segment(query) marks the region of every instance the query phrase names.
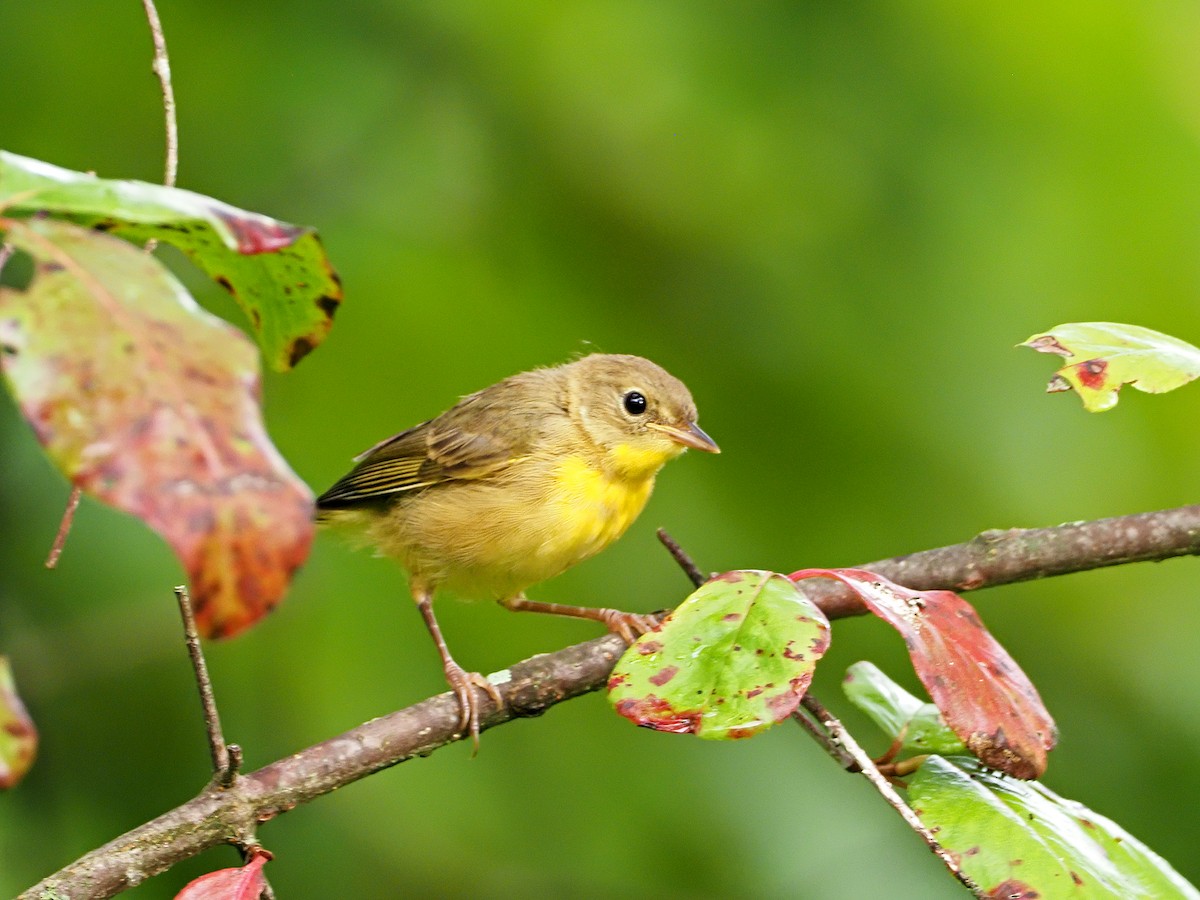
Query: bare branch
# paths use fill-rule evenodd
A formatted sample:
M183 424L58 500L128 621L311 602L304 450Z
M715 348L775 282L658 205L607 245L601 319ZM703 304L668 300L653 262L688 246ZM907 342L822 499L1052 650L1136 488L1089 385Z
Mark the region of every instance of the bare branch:
M224 843L250 843L258 824L380 770L430 752L459 739L459 707L455 694L448 692L377 719L241 777L226 789L211 783L197 797L92 852L21 894L22 900L39 900L55 890L62 896L108 898L208 848ZM484 702L480 725L482 731L515 718L539 715L554 704L603 687L625 644L614 634L550 654L538 655L506 670L510 680L499 685L506 706L499 710L489 699Z
M985 531L968 542L857 565L911 588L919 590L947 589L960 592L1136 562L1159 561L1180 556L1200 554L1200 504L1171 509L1042 528ZM803 589L831 619L866 614L865 608L853 592L830 581L804 583Z
M216 844L245 842L257 824L384 768L433 751L457 739L459 711L455 696L445 693L366 724L241 777L226 789L212 784L192 800L79 859L21 895L24 900L38 900L54 888L67 895L109 897ZM912 588L966 590L1131 562L1157 560L1200 553L1200 505L1042 529L985 532L970 542L862 565ZM484 705L480 729L487 729L519 716L537 715L557 703L602 687L625 646L618 636L610 635L554 653L535 657L508 669L509 680L499 687L507 705L498 711L489 700ZM835 588L813 586L821 606L832 619L866 611ZM847 751L844 732L837 733Z

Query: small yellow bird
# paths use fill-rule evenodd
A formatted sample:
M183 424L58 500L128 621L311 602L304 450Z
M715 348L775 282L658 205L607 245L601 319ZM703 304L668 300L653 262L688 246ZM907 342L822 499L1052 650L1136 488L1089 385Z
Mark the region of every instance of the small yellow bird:
M619 611L528 601L524 590L601 551L622 534L644 508L660 467L689 448L718 454L720 448L696 425L696 408L686 385L649 360L631 355L593 354L560 366L521 373L468 396L440 416L387 439L358 457L356 466L317 500L320 521L358 526L382 554L398 559L410 574L410 589L441 656L447 681L460 701L462 730L478 743L479 701L471 686L479 687L502 705L498 690L480 674L463 670L452 658L432 610L432 597L439 587L476 599L495 599L510 610L543 612L598 620L629 641L652 625L647 617Z

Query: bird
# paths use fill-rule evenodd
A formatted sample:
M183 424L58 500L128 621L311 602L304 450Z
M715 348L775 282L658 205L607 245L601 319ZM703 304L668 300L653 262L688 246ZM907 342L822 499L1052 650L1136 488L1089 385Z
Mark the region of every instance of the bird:
M698 426L696 406L685 384L651 361L639 356L595 353L560 365L522 372L465 397L442 414L380 442L355 458L355 466L316 500L318 522L357 529L359 540L399 562L408 572L410 591L441 658L446 680L460 703L459 736L470 736L478 750L481 699L472 688L480 688L501 708L505 705L496 687L481 674L464 670L451 655L433 610L434 594L443 590L470 599L495 600L510 610L539 612L597 620L629 643L654 626L652 617L615 610L530 601L525 591L603 550L623 534L644 508L662 466L688 449L719 454L719 446Z

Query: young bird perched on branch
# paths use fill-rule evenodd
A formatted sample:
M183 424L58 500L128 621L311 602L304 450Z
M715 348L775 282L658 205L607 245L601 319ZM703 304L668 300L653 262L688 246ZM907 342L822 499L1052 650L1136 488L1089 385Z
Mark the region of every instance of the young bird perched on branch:
M598 620L629 641L650 628L649 618L619 611L528 601L523 590L595 554L617 539L643 510L661 466L688 448L717 453L719 448L696 424L697 412L687 386L648 359L628 355L594 354L563 365L520 373L466 397L443 414L380 443L357 458L357 465L317 500L320 521L356 525L382 554L398 559L409 572L411 591L441 656L447 680L460 701L462 730L478 744L480 702L472 687L479 687L501 705L499 691L480 674L463 670L451 656L432 610L433 593L441 587L469 597L496 599L508 609L551 613Z

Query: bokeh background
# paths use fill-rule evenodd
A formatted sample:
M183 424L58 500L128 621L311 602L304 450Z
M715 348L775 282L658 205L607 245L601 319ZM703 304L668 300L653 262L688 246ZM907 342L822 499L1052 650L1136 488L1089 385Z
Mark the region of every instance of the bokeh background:
M1088 416L1073 397L1042 395L1053 361L1013 345L1064 320L1127 320L1200 341L1200 8L1184 1L1077 3L366 2L327 4L181 0L161 4L179 105L182 186L320 230L348 292L331 339L292 374L266 377L266 412L275 441L297 471L319 491L343 472L353 454L509 373L595 349L646 354L687 381L723 456L690 455L668 468L646 513L610 551L534 591L535 598L648 610L680 600L688 587L652 534L666 525L706 569L844 565L964 540L985 528L1044 525L1185 504L1200 496L1200 387L1156 398L1127 391L1115 412ZM262 827L278 896L958 897L964 895L889 809L791 726L727 746L636 730L594 695L485 735L478 759L462 744L377 775ZM41 567L68 491L4 395L0 407L0 641L43 736L40 762L19 790L0 797L0 895L9 896L93 847L191 797L207 780L207 752L171 589L181 572L166 547L135 520L85 501L57 572ZM970 598L1035 681L1062 728L1047 784L1117 820L1198 882L1200 563L1189 558L990 590ZM224 725L253 768L444 688L436 657L395 566L323 534L286 603L249 635L208 648ZM5 0L0 12L0 146L72 168L154 181L162 176L162 112L140 3ZM441 601L439 614L458 659L483 672L596 635L588 624L512 615L495 606ZM867 657L915 688L900 640L879 621L840 621L814 691L843 712L837 681L849 662ZM237 859L222 847L149 882L130 896L170 898L189 878ZM204 304L242 322L222 293L189 276ZM872 751L884 741L848 712Z

